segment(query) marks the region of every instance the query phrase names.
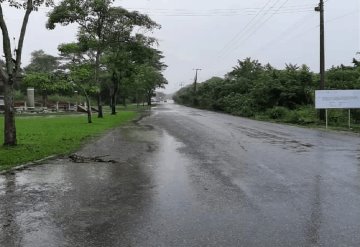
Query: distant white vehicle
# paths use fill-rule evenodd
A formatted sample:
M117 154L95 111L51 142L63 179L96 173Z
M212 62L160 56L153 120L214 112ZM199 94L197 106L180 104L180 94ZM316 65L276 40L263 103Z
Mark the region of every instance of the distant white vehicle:
M160 102L157 98L153 97L152 99L151 97L151 103L159 103Z

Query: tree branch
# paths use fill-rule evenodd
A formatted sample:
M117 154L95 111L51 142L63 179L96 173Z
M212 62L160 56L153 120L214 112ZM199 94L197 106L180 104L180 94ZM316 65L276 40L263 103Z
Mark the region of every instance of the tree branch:
M33 0L27 0L27 6L26 11L24 16L22 25L16 53L15 70L14 68L15 75L16 77L20 70L21 62L22 51L24 40L25 35L28 22L29 18L29 16L33 10Z
M3 81L4 83L8 80L8 76L1 65L0 66L0 77Z
M5 61L6 71L7 73L6 74L2 67L0 71L1 72L1 76L5 78L2 79L5 79L4 83L6 83L7 80L12 73L13 68L13 64L11 50L11 45L8 31L4 18L3 14L3 10L1 4L0 5L0 27L2 32L3 40L3 49L5 56Z

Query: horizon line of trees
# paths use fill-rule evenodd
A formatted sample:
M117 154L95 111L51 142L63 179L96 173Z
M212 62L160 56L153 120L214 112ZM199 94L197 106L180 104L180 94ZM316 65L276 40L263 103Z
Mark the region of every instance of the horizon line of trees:
M296 112L297 110L307 108L307 114L317 115L314 109L314 100L315 90L319 88L319 84L320 78L318 73L311 72L307 65L298 66L293 64L286 64L285 69L277 69L269 64L262 65L258 60L254 60L250 58L242 60L238 60L238 64L223 78L218 77L214 77L198 85L195 93L193 84L185 87L176 92L173 98L177 103L189 106L218 111L246 117L254 117L258 114L267 114L270 118L277 119L282 117L290 111ZM360 61L353 58L353 66L334 66L326 71L326 89L360 89ZM297 115L290 122L298 123L303 121ZM360 114L354 110L354 117L360 121ZM313 115L309 121L314 121Z

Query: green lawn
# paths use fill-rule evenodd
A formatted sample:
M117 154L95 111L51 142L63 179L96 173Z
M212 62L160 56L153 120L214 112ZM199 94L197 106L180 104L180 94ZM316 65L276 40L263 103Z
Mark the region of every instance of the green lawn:
M98 119L94 113L92 125L87 123L87 117L84 115L58 115L36 116L18 116L16 119L18 147L5 147L0 144L0 170L5 170L20 164L41 159L53 155L63 155L71 153L80 147L88 138L102 133L106 130L116 127L135 118L139 114L134 111L122 111L113 117L107 113L103 119ZM3 116L0 116L0 143L3 144Z

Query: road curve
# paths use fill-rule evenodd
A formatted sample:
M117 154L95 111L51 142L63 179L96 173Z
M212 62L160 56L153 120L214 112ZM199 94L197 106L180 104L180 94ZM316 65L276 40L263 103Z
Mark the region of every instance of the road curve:
M0 176L0 246L10 247L15 246L43 247L58 246L333 246L360 246L360 138L356 135L306 129L257 121L170 104L161 104L152 110L151 114L136 124L131 124L115 130L86 146L70 159L66 158L54 160L23 171Z

